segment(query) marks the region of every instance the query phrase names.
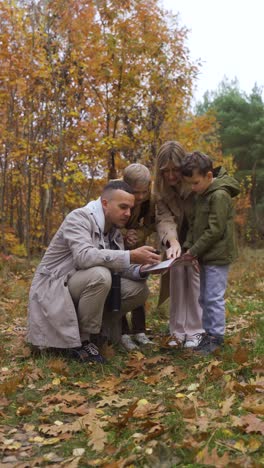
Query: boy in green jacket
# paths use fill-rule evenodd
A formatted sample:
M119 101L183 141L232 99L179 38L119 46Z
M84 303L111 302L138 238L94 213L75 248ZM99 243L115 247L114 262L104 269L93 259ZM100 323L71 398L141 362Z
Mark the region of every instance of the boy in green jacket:
M185 157L182 163L181 171L185 181L191 185L192 189L196 194L193 217L184 247L187 253L198 259L200 266L200 296L199 301L203 311L203 327L206 332L196 350L205 355L214 351L223 344L225 328L225 303L224 296L227 284L228 271L231 263L237 256L237 250L234 235L234 211L232 198L238 195L240 191L238 181L228 175L224 168L220 167L214 169L210 158L201 152L195 151Z

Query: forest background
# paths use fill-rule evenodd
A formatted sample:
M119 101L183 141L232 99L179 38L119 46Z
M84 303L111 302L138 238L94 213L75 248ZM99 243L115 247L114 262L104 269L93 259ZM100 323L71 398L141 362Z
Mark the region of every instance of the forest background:
M104 350L108 363L102 367L85 366L46 353L36 356L26 344L26 321L29 289L38 259L67 213L96 197L109 178L121 176L123 168L135 161L146 164L153 174L158 147L166 140L179 140L188 151L198 149L207 153L241 180L241 193L236 206L236 220L241 242L249 244L264 237L264 172L262 150L264 142L264 107L260 90L256 85L249 97L239 89L238 83L223 82L215 92L206 94L196 109L192 110L192 92L201 64L192 62L186 45L187 29L179 26L178 19L160 8L156 0L0 0L0 364L0 465L5 467L24 466L100 466L106 468L131 466L168 467L174 466L253 467L263 466L264 404L263 362L264 308L263 249L243 248L230 273L226 304L227 336L223 350L218 354L203 358L185 349L167 350L168 304L161 308L156 307L159 278L149 278L150 295L146 306L149 330L156 345L129 355L110 345Z
M93 0L52 0L3 0L0 5L1 24L0 29L0 211L0 246L3 253L30 257L43 251L66 214L99 195L101 188L109 178L119 177L128 163L139 162L147 165L153 174L155 159L159 147L165 140L179 140L188 151L198 149L207 153L218 163L224 164L241 182L241 195L237 202L237 222L241 241L250 242L263 239L264 185L264 164L262 155L264 144L264 106L261 89L256 85L249 96L241 91L237 82L223 82L215 92L206 94L195 110L191 110L192 90L201 65L191 61L186 42L188 31L179 25L177 16L170 14L160 7L158 0Z

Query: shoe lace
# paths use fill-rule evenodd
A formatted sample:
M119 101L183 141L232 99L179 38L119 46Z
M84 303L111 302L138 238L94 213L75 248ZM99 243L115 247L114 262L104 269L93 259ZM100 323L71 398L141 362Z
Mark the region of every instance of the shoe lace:
M199 346L200 347L206 345L210 343L211 339L210 335L208 334L196 334L197 337L199 335L200 341L201 339Z
M206 335L203 333L195 333L197 334L193 334L190 338L191 339L194 337L198 339L198 340L202 340Z
M85 343L84 345L83 343L83 348L88 354L96 356L97 355L99 355L99 351L97 347L97 346L92 343Z

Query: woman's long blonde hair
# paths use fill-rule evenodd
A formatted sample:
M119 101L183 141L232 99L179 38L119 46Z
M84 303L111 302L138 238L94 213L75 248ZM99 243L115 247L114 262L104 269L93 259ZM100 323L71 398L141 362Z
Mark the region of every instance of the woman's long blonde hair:
M156 197L158 198L162 196L166 189L164 182L164 177L163 179L162 171L167 165L171 161L174 163L176 167L180 167L182 161L186 154L182 146L179 142L175 141L166 141L160 148L156 157L155 170L154 192Z

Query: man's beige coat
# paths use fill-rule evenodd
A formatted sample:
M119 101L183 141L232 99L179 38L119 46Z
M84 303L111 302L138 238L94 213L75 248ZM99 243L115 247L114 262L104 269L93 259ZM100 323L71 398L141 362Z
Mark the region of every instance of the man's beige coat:
M41 262L36 271L30 290L28 318L28 341L34 345L42 347L68 348L81 346L77 316L76 312L67 284L68 279L78 270L98 266L103 266L111 270L121 271L122 276L130 279L139 280L139 265L130 265L130 252L124 250L123 239L119 230L114 230L112 234L112 240L117 250L105 249L104 238L104 231L105 219L100 198L81 208L72 211L64 220L51 242Z

